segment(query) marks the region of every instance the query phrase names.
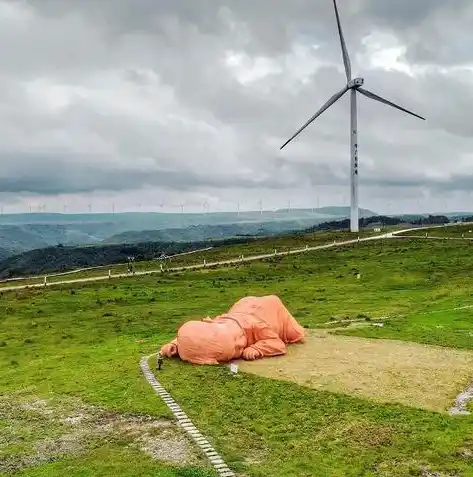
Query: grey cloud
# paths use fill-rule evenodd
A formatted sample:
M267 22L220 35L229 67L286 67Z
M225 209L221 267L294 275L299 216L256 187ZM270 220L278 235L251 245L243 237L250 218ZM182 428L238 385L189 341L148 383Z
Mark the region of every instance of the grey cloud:
M348 97L328 111L282 153L278 147L344 83L331 0L317 2L272 0L229 2L126 0L31 0L25 15L18 13L0 28L0 125L3 131L1 188L6 191L51 194L140 188L147 185L187 192L209 188L224 191L230 188L249 190L348 185ZM470 2L359 0L339 3L354 71L364 75L367 88L428 117L426 124L360 97L360 182L369 189L376 186L417 188L422 185L433 190L464 190L471 175L459 165L473 147L473 133L469 105L473 103L472 72L440 72L440 66L460 64L468 59L466 23L473 11ZM407 48L405 57L415 66L427 62L431 66L414 77L357 62L356 54L367 54L361 39L377 30L394 34ZM248 66L254 66L255 56L265 56L275 69L261 79L243 85L237 78L238 65L233 69L225 64L225 55L232 51L247 55ZM312 43L319 46L302 59L294 58L293 45L309 48ZM296 68L306 69L306 82L302 82ZM21 6L24 2L0 1L0 5Z
M128 166L114 167L113 164L105 165L101 164L101 157L97 155L95 165L87 164L88 158L82 162L80 157L73 157L74 161L65 162L63 157L56 157L52 154L45 156L29 155L9 157L3 154L3 160L6 165L21 164L23 169L14 176L0 173L0 188L3 193L32 193L50 195L96 191L108 191L112 192L133 190L150 186L184 192L198 189L230 187L244 189L276 189L293 185L287 178L280 178L267 174L256 176L247 176L240 174L221 176L207 174L203 171L198 172L168 168L154 167L145 168L141 170ZM129 165L134 161L130 158Z
M254 53L274 55L276 53L287 52L296 39L309 38L327 48L332 55L339 47L336 35L332 0L318 1L300 0L289 3L283 0L241 0L237 2L225 0L217 4L210 0L162 2L157 3L152 0L117 0L113 3L106 0L29 0L37 11L54 19L61 14L79 13L87 16L92 25L100 23L102 30L114 35L122 35L134 32L146 32L157 36L166 43L182 46L185 39L184 30L197 32L210 37L217 36L234 45L237 37L241 46ZM406 0L353 0L340 3L342 22L346 31L349 49L359 50L361 37L377 29L393 32L407 45L407 57L413 61L431 61L436 58L449 63L467 60L470 52L468 29L473 16L473 4L467 0L444 2L437 0L420 0L413 2ZM234 31L229 35L233 26Z
M446 2L442 0L416 0L414 3L409 0L399 0L395 2L370 0L366 2L365 7L370 16L388 26L395 27L400 30L404 30L412 27L416 27L431 15L440 10L441 11L445 9ZM467 5L467 0L456 1L456 5L461 7Z

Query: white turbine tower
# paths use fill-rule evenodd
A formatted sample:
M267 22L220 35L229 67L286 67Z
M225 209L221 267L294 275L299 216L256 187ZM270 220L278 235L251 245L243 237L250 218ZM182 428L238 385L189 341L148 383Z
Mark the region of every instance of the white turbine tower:
M346 92L350 91L350 96L351 122L350 126L351 140L351 172L350 176L351 180L350 184L351 200L350 230L356 233L359 229L358 190L358 152L357 129L357 98L356 93L358 92L367 97L393 107L406 113L424 120L426 119L414 113L363 88L364 78L351 78L351 65L344 38L340 21L336 0L333 0L341 47L347 82L346 86L339 92L335 94L322 106L318 112L314 115L287 141L279 148L282 149L297 136L317 118L343 96Z

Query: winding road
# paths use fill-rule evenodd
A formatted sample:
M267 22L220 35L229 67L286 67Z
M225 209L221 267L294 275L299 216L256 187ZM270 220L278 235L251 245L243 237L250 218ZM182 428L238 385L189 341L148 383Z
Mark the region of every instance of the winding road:
M242 256L238 258L213 262L177 267L162 268L155 270L139 271L132 274L126 273L114 274L99 276L56 281L49 283L40 283L0 287L0 293L10 291L32 288L40 288L77 283L100 281L112 279L155 274L166 272L174 272L207 268L212 268L220 266L236 265L242 263L260 260L280 256L284 256L345 246L356 243L395 238L419 238L419 236L402 236L402 234L415 230L424 230L459 225L454 223L450 224L435 225L422 227L416 227L389 232L369 237L362 237L354 239L315 246L307 246L303 248L280 252L276 252L257 255L246 257ZM37 277L28 277L28 279L40 279L44 277L39 276ZM470 225L473 223L466 222L461 225ZM443 239L443 237L437 237Z

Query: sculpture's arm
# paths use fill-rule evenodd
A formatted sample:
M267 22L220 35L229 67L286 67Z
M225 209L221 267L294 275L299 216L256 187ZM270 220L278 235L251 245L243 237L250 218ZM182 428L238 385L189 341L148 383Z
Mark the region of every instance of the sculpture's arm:
M265 357L269 357L283 355L286 353L286 345L279 337L277 333L272 330L269 326L264 323L257 323L253 328L254 335L256 340L254 344L249 346L243 350L242 357L247 360L253 360Z
M178 355L177 342L177 338L170 342L170 343L166 344L161 348L160 352L162 356L169 357L177 356Z

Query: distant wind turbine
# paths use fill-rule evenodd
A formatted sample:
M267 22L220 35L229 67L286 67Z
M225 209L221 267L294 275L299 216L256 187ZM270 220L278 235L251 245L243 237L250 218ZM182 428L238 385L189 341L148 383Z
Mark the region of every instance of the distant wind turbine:
M356 233L359 229L358 188L358 151L357 128L357 92L369 98L390 106L416 117L425 120L425 118L414 113L363 88L364 79L359 77L352 79L351 72L351 65L343 34L338 10L336 0L333 0L334 7L341 47L347 82L346 86L342 90L335 94L287 141L279 148L282 149L297 136L317 118L343 96L346 92L350 91L350 98L351 122L350 126L351 140L351 166L350 183L351 199L350 230Z

